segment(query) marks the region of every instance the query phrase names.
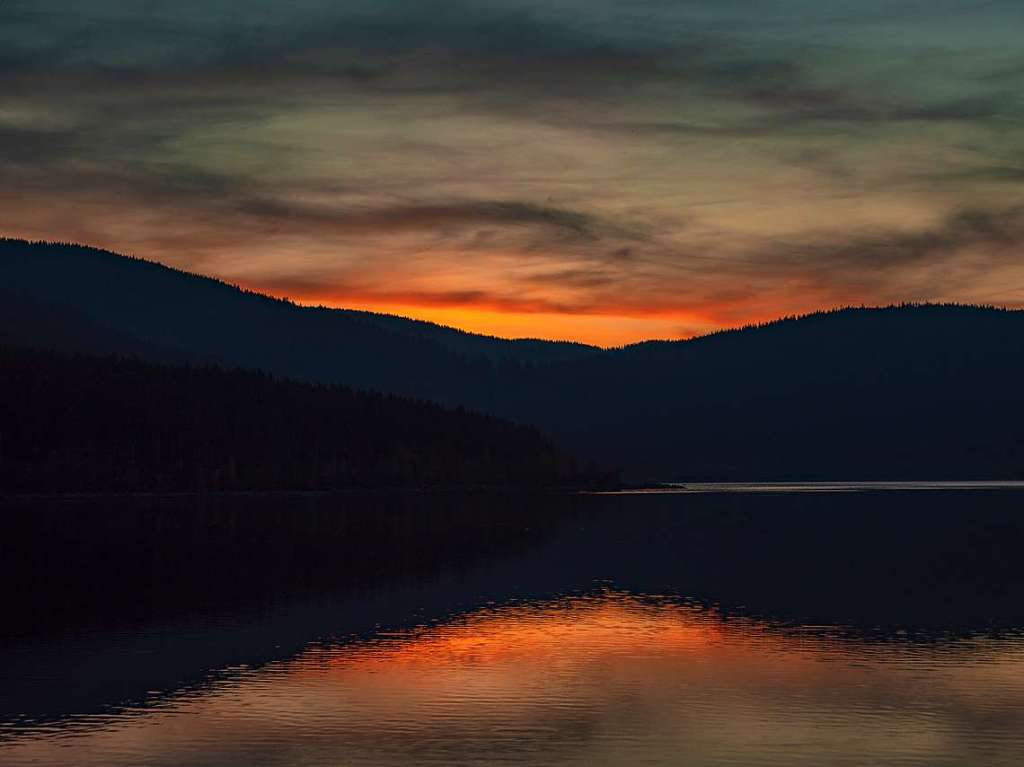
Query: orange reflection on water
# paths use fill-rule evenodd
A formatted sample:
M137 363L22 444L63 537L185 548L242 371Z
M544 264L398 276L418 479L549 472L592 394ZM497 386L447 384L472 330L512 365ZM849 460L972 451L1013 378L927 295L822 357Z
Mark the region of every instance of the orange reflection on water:
M966 764L979 752L993 765L1014 764L1024 748L1024 645L1019 639L954 641L940 643L866 642L815 631L785 631L748 619L727 619L699 608L612 592L596 596L485 609L452 622L357 642L316 645L292 660L245 672L135 716L114 717L63 739L44 732L0 747L3 764L191 764L605 764L794 765L900 763L925 765Z

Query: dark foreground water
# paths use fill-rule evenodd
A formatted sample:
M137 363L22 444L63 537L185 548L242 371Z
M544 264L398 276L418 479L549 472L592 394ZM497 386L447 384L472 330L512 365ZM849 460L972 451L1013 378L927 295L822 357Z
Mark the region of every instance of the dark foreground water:
M758 492L700 492L579 497L405 496L123 500L9 505L2 510L3 631L0 635L0 763L4 765L346 765L355 764L1020 765L1024 760L1024 493L1018 489L820 488L763 488Z

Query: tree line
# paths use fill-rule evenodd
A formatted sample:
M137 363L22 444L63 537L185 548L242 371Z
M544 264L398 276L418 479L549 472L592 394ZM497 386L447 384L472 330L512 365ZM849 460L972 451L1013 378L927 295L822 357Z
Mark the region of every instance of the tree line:
M405 398L278 378L266 373L204 365L156 364L128 357L99 357L0 347L0 490L9 493L278 490L332 490L352 488L485 486L492 487L580 487L610 482L612 478L559 451L537 430L459 408L453 409Z

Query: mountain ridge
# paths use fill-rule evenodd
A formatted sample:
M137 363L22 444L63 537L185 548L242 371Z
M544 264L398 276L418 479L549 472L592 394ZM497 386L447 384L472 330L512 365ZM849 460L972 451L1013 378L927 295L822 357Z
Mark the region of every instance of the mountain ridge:
M36 329L49 325L105 328L123 336L102 338L103 349L151 356L180 355L202 362L262 370L298 380L340 384L470 408L541 428L562 446L582 457L625 469L629 479L682 480L721 479L988 479L1024 477L1024 427L1014 381L1024 380L1024 311L983 306L927 304L835 308L678 341L651 341L610 349L536 341L519 343L372 313L302 306L159 265L98 250L0 240L0 269L8 292L41 320L5 321L0 337L22 345L47 345Z
M103 248L67 242L0 237L0 257L6 256L11 246L19 248L65 249L146 266L244 296L282 305L292 309L331 313L376 324L386 328L402 328L401 334L433 339L445 335L466 337L509 349L543 346L567 351L566 359L576 358L577 353L589 354L597 352L629 352L645 348L702 342L730 335L770 329L783 325L814 320L844 313L937 308L1013 314L1024 314L1024 308L1019 309L981 303L909 301L885 304L838 305L714 330L685 338L672 339L652 338L626 344L604 347L566 339L550 339L528 336L507 338L468 330L454 326L399 314L299 302L285 296L278 296L252 289L218 278L133 255L123 254ZM559 355L542 355L550 360L560 360Z
M33 254L39 257L41 250L52 256L57 250L97 259L111 259L166 275L172 274L212 288L262 300L294 309L333 313L359 320L367 320L385 327L405 326L405 334L426 335L430 337L463 336L492 343L510 352L516 349L541 345L567 351L567 353L597 351L599 347L575 341L527 337L505 338L466 330L452 326L421 319L390 313L303 303L291 299L244 287L229 281L137 256L118 253L107 249L75 243L0 237L0 255L10 257L13 251L37 251Z

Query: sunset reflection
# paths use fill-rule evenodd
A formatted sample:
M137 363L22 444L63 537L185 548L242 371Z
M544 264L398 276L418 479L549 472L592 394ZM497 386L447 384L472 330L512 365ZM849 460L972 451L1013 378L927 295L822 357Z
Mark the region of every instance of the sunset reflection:
M137 714L96 719L59 739L60 724L29 732L7 731L0 753L5 765L76 763L82 765L155 764L413 764L577 763L582 764L859 764L911 758L933 764L956 764L969 749L984 748L992 764L1013 764L1024 743L1024 642L980 639L920 644L907 641L866 642L818 629L789 630L664 599L608 591L599 595L484 609L441 625L378 635L370 640L316 644L291 660L234 672L203 689L160 701Z

